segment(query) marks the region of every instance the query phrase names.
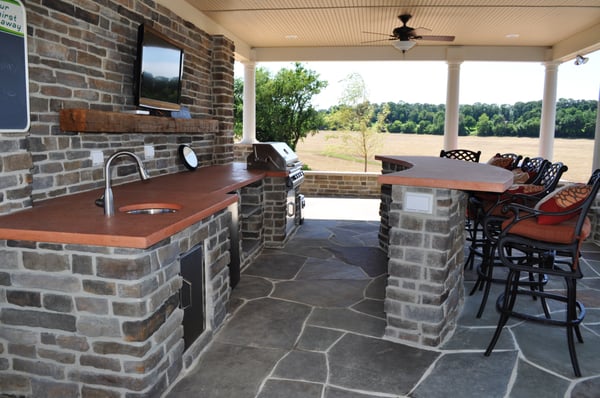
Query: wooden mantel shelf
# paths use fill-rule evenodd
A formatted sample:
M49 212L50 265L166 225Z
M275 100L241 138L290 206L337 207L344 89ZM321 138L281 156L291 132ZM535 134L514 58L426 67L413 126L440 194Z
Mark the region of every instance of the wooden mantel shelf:
M60 130L67 132L74 132L115 133L187 133L214 132L218 131L218 121L211 119L184 119L144 115L139 115L127 113L105 111L84 109L64 109L60 111Z

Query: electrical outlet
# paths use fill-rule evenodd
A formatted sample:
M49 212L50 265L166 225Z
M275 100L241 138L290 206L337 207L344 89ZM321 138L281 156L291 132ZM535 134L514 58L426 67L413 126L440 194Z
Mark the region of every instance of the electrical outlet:
M91 155L92 165L95 166L102 165L104 162L103 152L99 150L93 150L91 151Z
M153 159L155 155L154 148L152 145L144 145L144 153L145 159Z
M433 210L433 195L431 194L408 192L406 192L404 199L404 210L408 212L425 213L432 214Z

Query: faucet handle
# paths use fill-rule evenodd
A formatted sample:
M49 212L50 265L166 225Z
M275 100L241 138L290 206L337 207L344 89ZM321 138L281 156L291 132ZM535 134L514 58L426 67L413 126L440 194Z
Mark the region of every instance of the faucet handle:
M100 195L102 196L100 197L99 198L95 200L95 205L99 206L100 207L104 207L104 195Z

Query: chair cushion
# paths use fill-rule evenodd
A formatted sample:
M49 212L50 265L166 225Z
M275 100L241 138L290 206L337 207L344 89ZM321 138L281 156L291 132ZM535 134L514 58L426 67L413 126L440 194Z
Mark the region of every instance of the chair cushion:
M487 164L499 167L506 169L509 169L510 167L513 163L513 159L508 157L504 158L500 156L495 156L488 160Z
M535 209L546 212L564 212L575 208L581 204L590 194L592 187L586 184L570 184L558 189L547 195L536 204ZM559 223L577 216L579 212L574 212L567 215L539 215L536 221L540 224L549 225Z
M565 244L570 244L576 239L575 230L577 220L573 218L556 224L540 226L534 218L529 218L518 222L509 230L510 234L516 234L530 239L547 242L551 242ZM591 232L591 220L586 215L581 233L580 241L587 239ZM503 222L502 229L504 229L512 222L512 218Z

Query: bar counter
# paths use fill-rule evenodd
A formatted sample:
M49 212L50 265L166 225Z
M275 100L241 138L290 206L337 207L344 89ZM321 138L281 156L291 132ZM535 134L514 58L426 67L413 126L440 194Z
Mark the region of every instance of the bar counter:
M421 346L438 347L452 335L464 302L463 279L466 204L469 191L503 192L513 184L513 174L509 171L490 165L436 157L400 156L375 156L382 162L383 170L377 181L382 184L381 223L379 238L380 245L388 254L388 281L386 289L385 308L387 323L385 335L388 339Z

